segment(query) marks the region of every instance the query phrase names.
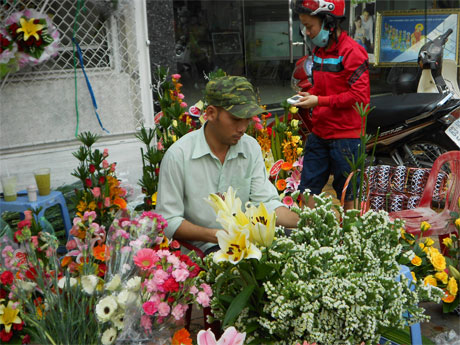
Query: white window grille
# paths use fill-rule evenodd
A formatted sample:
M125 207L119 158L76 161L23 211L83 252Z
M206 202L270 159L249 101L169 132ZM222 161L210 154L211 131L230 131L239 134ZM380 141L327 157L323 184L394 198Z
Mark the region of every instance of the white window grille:
M74 23L77 10L77 0L13 0L0 3L0 21L4 20L14 12L31 8L49 15L60 34L59 55L39 65L26 67L15 73L10 74L0 82L0 145L1 149L68 140L72 138L75 131L75 121L74 61L72 39L74 31ZM78 16L76 39L82 51L84 66L94 90L98 106L98 112L105 127L113 134L133 133L144 121L144 117L154 114L145 114L145 90L141 90L141 83L139 59L136 31L142 29L136 21L136 12L134 1L126 0L85 0ZM100 129L95 116L87 86L77 57L77 87L80 118L79 133L87 129L97 133ZM21 115L32 110L41 115L41 122L36 124L28 137L19 139L14 131L16 127L24 129L23 125L27 118L17 119L6 118L14 111ZM18 102L14 96L19 93L31 97L36 101L34 105ZM53 128L52 132L45 129Z

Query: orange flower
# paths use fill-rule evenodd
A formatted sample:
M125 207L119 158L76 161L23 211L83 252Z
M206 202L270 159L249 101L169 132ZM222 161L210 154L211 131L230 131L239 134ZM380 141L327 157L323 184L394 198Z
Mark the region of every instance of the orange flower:
M281 166L281 169L286 171L291 170L293 166L292 167L292 163L288 162L284 162Z
M445 293L445 297L442 298L442 302L443 301L446 303L452 303L455 299L456 297L450 294L446 291L444 291Z
M283 191L286 187L286 183L285 179L280 179L276 182L276 186L279 191Z
M96 259L103 261L105 261L106 257L106 246L104 243L103 245L97 246L96 245L93 249L93 254Z
M73 259L69 256L65 256L62 260L61 262L61 266L64 267L68 265L72 260Z
M114 199L113 204L119 206L120 208L121 209L125 209L127 207L127 203L124 199L120 198L115 198L115 201Z
M184 328L181 329L175 332L174 336L173 336L171 345L192 345L192 340L190 337L190 333Z

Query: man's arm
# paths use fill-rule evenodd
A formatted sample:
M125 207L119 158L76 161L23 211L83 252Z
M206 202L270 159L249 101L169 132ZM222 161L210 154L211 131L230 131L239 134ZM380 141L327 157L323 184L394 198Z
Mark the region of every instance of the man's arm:
M191 241L198 241L216 243L218 242L216 235L217 231L223 229L213 229L200 226L194 224L184 219L173 235L173 239L174 238L178 240Z
M283 206L281 206L277 208L276 207L275 212L277 217L276 221L276 225L281 226L283 226L289 228L296 228L299 220L299 218L298 214L292 211L288 208Z

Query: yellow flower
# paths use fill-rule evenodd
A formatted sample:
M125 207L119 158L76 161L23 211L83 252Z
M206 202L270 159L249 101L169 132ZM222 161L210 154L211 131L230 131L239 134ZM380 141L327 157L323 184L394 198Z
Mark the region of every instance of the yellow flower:
M214 262L218 263L222 261L227 261L236 264L246 258L255 258L260 260L262 253L256 246L249 241L249 231L246 229L240 228L235 224L231 224L230 227L225 230L217 231L217 237L220 250L215 253L213 257Z
M411 263L415 266L420 266L422 262L422 260L419 256L415 255L413 259L412 258Z
M420 226L421 232L424 232L430 229L431 227L431 226L428 222L424 221L423 221Z
M411 271L411 274L414 282L417 282L417 280L414 272Z
M434 243L434 242L431 238L427 237L429 238L426 238L425 243L426 246L431 247Z
M455 225L459 231L460 229L460 218L457 218L455 221Z
M425 244L421 243L419 243L419 246L423 251L425 247Z
M445 296L441 299L446 303L452 303L455 299L456 297L452 295L451 296L448 292L444 291L445 292Z
M453 277L452 276L449 280L447 287L446 287L448 291L451 295L456 296L458 292L458 285L456 279Z
M25 18L20 18L20 20L21 28L16 29L16 33L24 32L24 41L27 41L30 36L34 36L37 41L38 41L40 37L39 38L38 32L44 28L44 25L40 24L34 24L34 22L35 18L31 18L28 22Z
M451 247L453 244L453 242L451 238L449 237L447 237L443 239L443 244L447 247ZM456 220L460 220L460 218L458 219Z
M291 121L291 125L293 128L297 128L298 126L299 120L294 119L292 120Z
M297 107L293 106L289 108L290 113L293 114L297 113L299 109ZM295 127L297 126L292 126Z
M300 141L300 136L292 136L292 138L291 138L293 143L296 144Z
M156 192L152 195L151 200L153 205L156 205L157 199L157 192Z
M430 260L434 268L438 271L443 271L446 267L446 262L444 256L438 252L436 252L432 251L430 254Z
M259 207L254 206L247 208L246 214L250 221L249 225L250 235L250 241L259 245L267 247L271 245L273 241L274 237L275 230L276 224L276 216L275 211L269 214L264 204L260 203Z
M172 139L174 143L175 142L177 141L177 136L176 135L172 135Z
M83 212L87 209L87 205L85 201L81 200L80 199L79 203L76 208L77 208L78 211Z
M298 149L297 147L297 152L296 152L299 157L302 153L303 151L303 148L299 147Z
M94 201L91 201L88 206L88 210L89 209L93 211L95 210L97 205L96 204Z
M178 123L177 124L177 120L173 120L172 122L172 126L175 127L177 127Z
M14 308L13 305L13 301L9 301L7 306L3 308L2 309L3 312L0 316L0 324L3 324L5 328L6 333L9 333L11 328L12 324L20 324L23 322L22 321L18 315L19 313L19 309Z
M446 272L442 271L443 272L439 272L435 273L435 278L442 282L443 284L447 284L448 280L448 276Z
M431 275L427 275L429 276L426 276L424 280L424 284L425 286L427 285L431 285L436 287L437 285L437 280Z

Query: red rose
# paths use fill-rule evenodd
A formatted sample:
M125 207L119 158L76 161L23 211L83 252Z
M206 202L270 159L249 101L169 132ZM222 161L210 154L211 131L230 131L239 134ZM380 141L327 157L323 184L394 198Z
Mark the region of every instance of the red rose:
M171 248L175 249L179 249L180 248L180 244L177 240L173 240L171 243Z
M3 285L8 285L12 284L14 277L12 272L8 271L4 271L0 276L0 281L1 281Z
M24 324L23 320L20 324L13 324L13 329L19 331L23 329Z
M1 288L0 289L0 299L5 299L8 294L7 291Z
M155 175L157 175L158 177L160 169L159 168L155 168Z
M10 329L10 332L8 333L4 330L6 329L2 329L2 331L0 331L0 338L2 341L3 342L7 342L12 338L13 334L13 333Z
M90 178L86 178L85 181L85 183L87 187L91 187L92 186L92 182Z
M22 344L30 344L31 340L30 336L31 335L27 334L23 337L22 342Z
M29 220L23 220L19 222L17 226L18 226L18 229L23 229L25 227L29 227L29 229L31 225L31 221Z
M26 277L32 280L35 280L38 275L37 272L34 267L30 267L25 273Z
M168 297L167 301L169 302L167 303L171 303L170 304L174 302L175 300L176 299L172 296L170 296L171 297Z
M89 171L92 175L94 173L96 169L94 165L92 164L90 164L89 167Z
M97 203L97 207L98 209L102 209L103 207L103 205L101 201L98 201Z
M99 184L102 184L100 185L104 184L105 180L105 177L103 176L102 175L99 179Z
M17 243L19 243L18 236L22 236L22 232L21 230L17 230L13 235L13 240Z

